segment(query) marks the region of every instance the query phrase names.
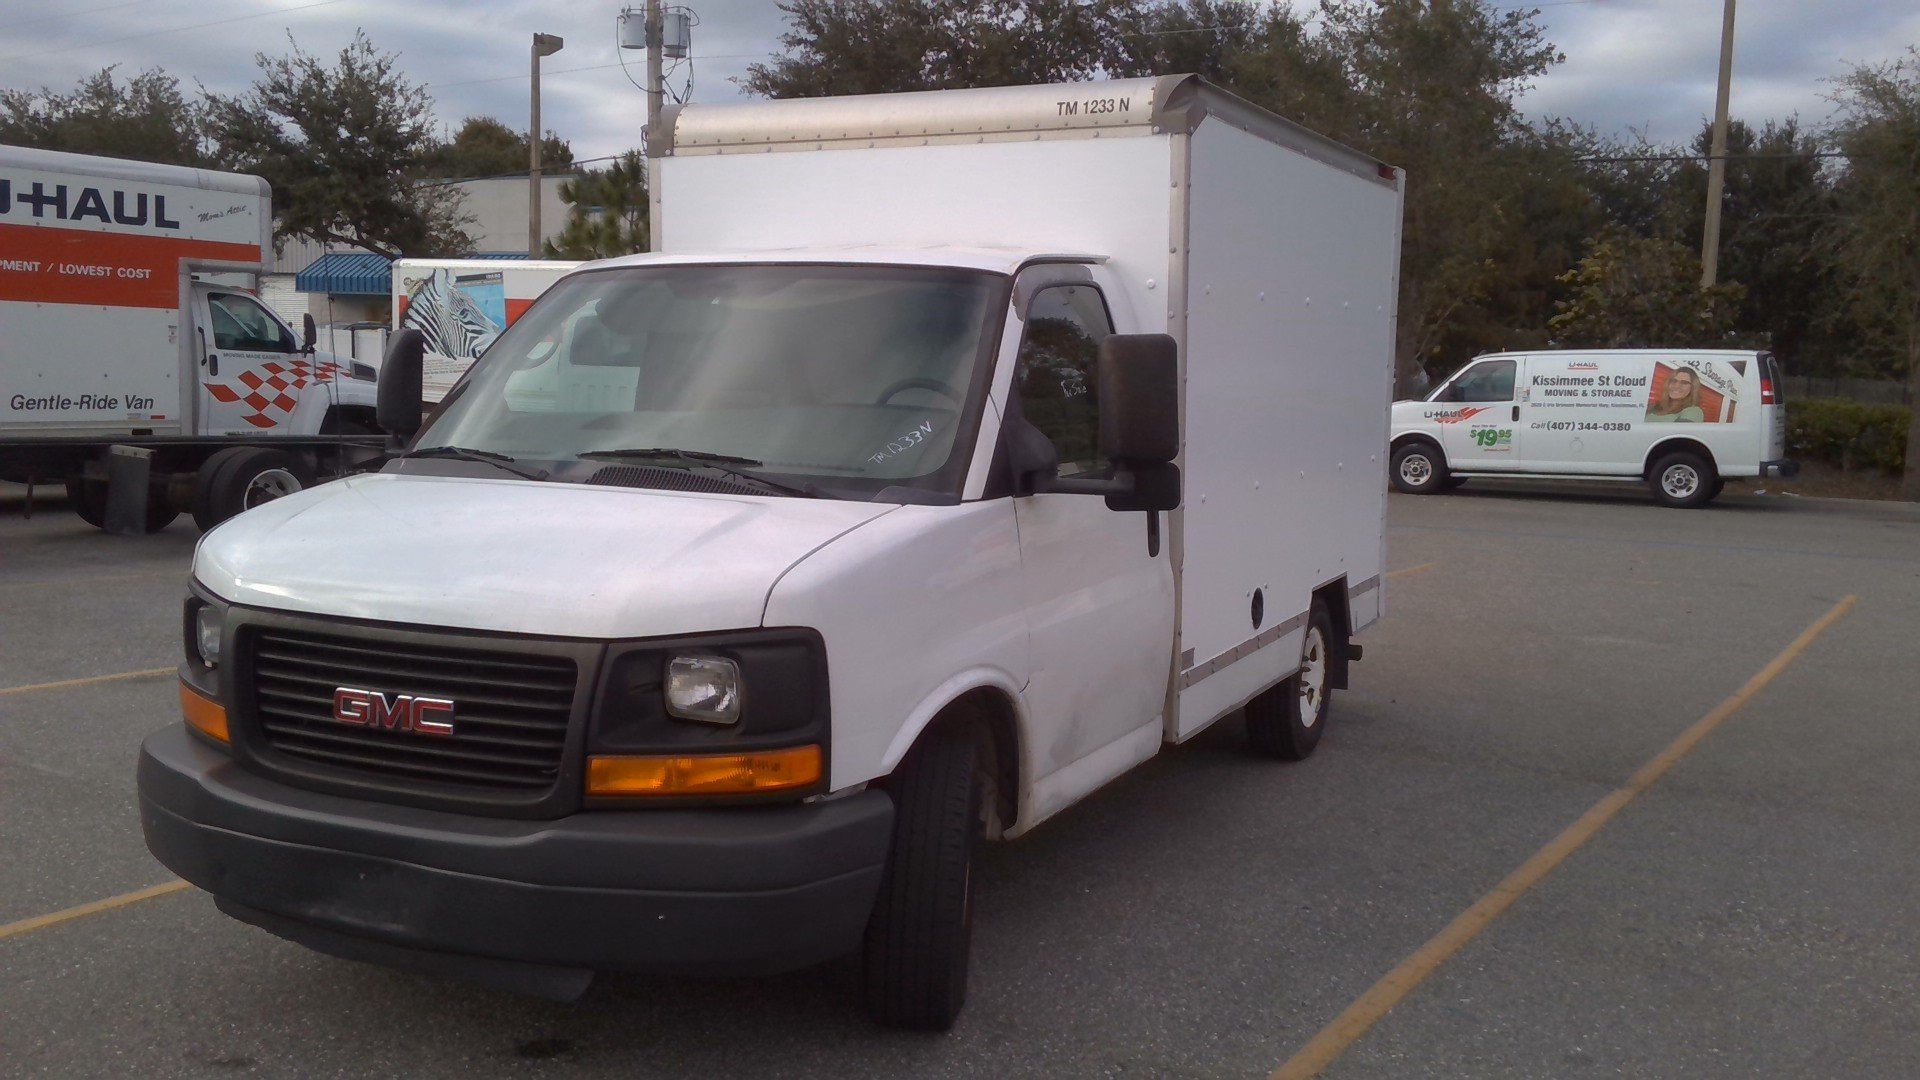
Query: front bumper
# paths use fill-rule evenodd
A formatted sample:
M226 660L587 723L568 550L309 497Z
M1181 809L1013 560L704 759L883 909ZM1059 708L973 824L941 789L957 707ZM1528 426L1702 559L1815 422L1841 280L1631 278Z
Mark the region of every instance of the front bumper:
M624 970L706 974L764 974L801 968L857 949L879 884L891 829L892 803L877 789L824 803L767 807L590 811L548 821L492 819L364 801L291 787L244 770L177 726L154 734L142 746L138 769L139 804L148 848L174 873L213 894L227 913L329 953L456 975L489 961L580 971Z
M1772 461L1764 461L1760 463L1759 476L1764 477L1775 476L1785 478L1797 476L1800 471L1800 464L1793 460L1783 459Z

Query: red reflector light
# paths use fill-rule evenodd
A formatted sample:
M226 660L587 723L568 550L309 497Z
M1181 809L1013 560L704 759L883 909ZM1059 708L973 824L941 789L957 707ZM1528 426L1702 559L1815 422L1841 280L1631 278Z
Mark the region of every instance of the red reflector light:
M1761 381L1761 405L1771 405L1777 403L1773 381L1769 378L1763 377Z

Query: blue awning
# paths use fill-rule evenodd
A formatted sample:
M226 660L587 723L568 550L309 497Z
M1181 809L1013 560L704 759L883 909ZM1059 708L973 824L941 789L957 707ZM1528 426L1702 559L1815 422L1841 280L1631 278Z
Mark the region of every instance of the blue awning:
M390 295L391 285L390 261L385 257L369 252L337 252L323 255L296 275L295 287L297 291L338 295L371 295L385 297Z

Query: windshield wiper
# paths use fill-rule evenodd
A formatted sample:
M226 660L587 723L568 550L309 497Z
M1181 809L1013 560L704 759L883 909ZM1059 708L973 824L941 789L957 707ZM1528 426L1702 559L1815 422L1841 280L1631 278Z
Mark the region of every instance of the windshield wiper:
M491 465L525 479L540 481L546 480L549 474L544 470L528 470L514 465L515 458L497 452L445 445L415 449L396 456L401 459L428 458L442 458L478 462Z
M742 471L740 467L755 467L764 465L763 461L745 457L701 451L658 447L652 448L611 449L586 451L576 455L583 459L605 458L610 459L675 459L690 467L710 467L719 472L784 493L802 497L817 498L821 493L811 485L791 485L753 473Z

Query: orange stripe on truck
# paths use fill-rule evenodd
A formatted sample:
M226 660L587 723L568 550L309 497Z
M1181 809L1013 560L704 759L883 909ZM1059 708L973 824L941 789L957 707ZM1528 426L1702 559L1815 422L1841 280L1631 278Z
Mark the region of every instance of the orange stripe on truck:
M259 263L262 251L257 245L50 227L0 224L0 301L175 309L179 303L179 264L182 258Z

